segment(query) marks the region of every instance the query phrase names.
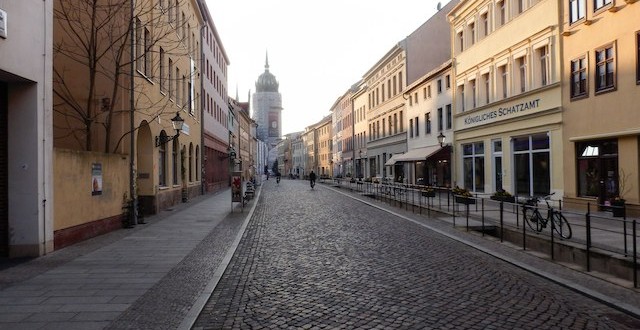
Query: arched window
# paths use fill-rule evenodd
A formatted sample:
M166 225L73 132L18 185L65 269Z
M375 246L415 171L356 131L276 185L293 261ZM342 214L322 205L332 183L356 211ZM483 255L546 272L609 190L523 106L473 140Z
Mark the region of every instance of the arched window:
M193 144L191 143L189 147L188 169L189 177L189 182L193 182L193 170L194 166L193 157Z
M176 139L174 139L173 142L172 155L173 185L177 185L178 183L178 169L179 163L178 159L179 145L179 141Z
M199 146L196 146L195 151L195 177L196 181L200 180L199 171L200 173L200 159Z
M166 144L161 144L159 147L158 169L159 183L160 186L167 186L166 175L167 174L166 167L167 161L166 156L167 158L166 149ZM160 141L166 141L167 137L166 133L163 129L160 133Z

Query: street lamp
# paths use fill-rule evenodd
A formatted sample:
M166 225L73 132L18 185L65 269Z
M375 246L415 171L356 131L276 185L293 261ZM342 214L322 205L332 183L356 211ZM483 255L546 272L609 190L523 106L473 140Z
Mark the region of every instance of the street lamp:
M173 137L170 137L170 138L165 135L156 136L155 145L157 147L159 147L176 138L180 135L180 131L181 131L184 124L184 119L181 118L179 112L177 112L175 117L171 118L172 125L176 133Z
M446 139L446 138L442 132L442 130L437 137L439 143L441 147L444 147Z

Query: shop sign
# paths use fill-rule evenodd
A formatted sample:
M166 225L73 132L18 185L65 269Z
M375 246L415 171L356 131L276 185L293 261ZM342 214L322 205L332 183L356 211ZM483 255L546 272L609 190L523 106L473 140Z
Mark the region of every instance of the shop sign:
M502 120L517 116L523 113L540 107L540 98L537 99L516 104L511 104L504 107L500 107L497 109L493 109L464 117L463 122L465 127L469 127L492 122L498 120Z

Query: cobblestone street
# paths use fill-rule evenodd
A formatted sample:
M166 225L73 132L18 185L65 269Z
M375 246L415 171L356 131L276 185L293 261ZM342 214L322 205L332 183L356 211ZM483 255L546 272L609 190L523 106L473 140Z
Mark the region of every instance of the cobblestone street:
M194 329L270 329L289 328L312 329L328 328L471 329L632 329L640 326L637 320L605 305L412 222L341 194L321 184L310 190L307 180L284 180L278 185L272 180L263 183L262 193L255 212L232 260L194 325Z

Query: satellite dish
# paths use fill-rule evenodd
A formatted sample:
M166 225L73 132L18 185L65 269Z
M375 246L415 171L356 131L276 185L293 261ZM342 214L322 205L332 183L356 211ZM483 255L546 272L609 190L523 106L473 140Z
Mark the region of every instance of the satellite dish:
M437 8L438 11L441 10L441 3L439 2L438 1Z

